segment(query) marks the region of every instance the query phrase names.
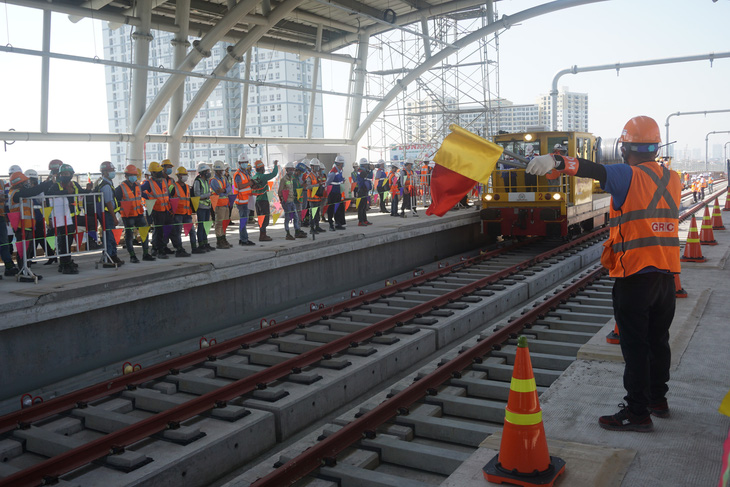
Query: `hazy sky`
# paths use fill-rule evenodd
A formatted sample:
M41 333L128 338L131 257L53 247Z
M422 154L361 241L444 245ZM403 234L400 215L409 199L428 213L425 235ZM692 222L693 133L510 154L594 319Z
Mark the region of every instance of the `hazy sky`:
M501 96L519 104L533 103L538 95L549 91L552 79L557 71L575 65L579 67L730 51L730 0L611 0L554 13L514 26L500 36L500 64ZM589 95L589 130L605 137L617 137L626 120L638 114L653 116L664 134L666 117L673 112L730 109L730 59L717 59L712 66L706 61L639 68L611 71L564 76L559 84ZM51 60L51 106L49 130L53 132L108 132L103 66ZM3 74L0 78L0 130L38 131L40 126L40 58L0 52ZM17 142L7 148L0 146L0 173L6 173L9 166L18 162L23 168L46 169L49 159L58 158L75 165L78 173L98 169L98 163L109 157L109 143ZM101 22L85 20L73 25L65 15L53 14L51 51L92 57L103 55ZM42 11L3 4L0 8L0 44L41 50ZM705 135L711 131L730 131L730 113L701 116L674 116L670 122L670 138L677 141L677 148L701 148L704 157ZM504 0L496 3L499 15L508 15L545 2L518 0ZM325 106L325 136L341 137L341 120L334 120ZM323 67L323 89L330 89L339 80L338 71ZM710 146L730 142L730 134L710 135ZM341 90L343 83L339 82L335 89Z

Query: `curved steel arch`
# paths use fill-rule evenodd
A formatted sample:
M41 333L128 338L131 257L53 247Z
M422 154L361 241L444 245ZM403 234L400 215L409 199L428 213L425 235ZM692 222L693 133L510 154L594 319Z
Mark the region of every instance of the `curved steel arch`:
M241 0L190 50L184 60L176 69L191 72L195 67L215 45L219 41L244 17L254 10L260 0ZM144 143L143 139L159 114L178 88L185 82L186 74L176 74L169 77L140 119L134 129L134 138L127 157L131 161L138 161L142 159Z
M507 29L516 23L548 13L581 5L602 2L607 0L557 0L550 3L527 9L510 16L504 16L500 19L452 43L452 47L445 48L432 56L402 79L398 81L383 99L363 121L355 132L350 142L354 144L362 138L367 130L387 107L408 85L435 65L444 60L454 52L502 28Z
M225 76L232 67L242 61L241 57L262 37L274 26L301 4L305 0L286 0L269 13L267 26L257 26L251 29L245 37L233 46L229 48L228 53L221 61L213 72L214 75ZM177 140L181 138L200 109L217 86L222 81L213 77L205 81L187 107L171 133L172 137Z

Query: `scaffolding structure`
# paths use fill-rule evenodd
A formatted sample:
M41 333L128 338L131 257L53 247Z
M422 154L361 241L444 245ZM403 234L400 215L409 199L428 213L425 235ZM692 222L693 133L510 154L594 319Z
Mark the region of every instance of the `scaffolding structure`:
M395 158L403 159L416 153L416 158L430 157L449 131L449 126L455 123L487 139L497 132L499 125L499 37L496 33L484 37L474 44L455 52L422 75L406 88L370 127L362 144L371 160ZM438 47L432 37L447 45L494 21L497 14L490 3L466 11L434 18L421 22L419 28L420 36L401 31L390 31L374 37L370 42L366 83L368 95L379 100L413 68L424 63ZM368 100L363 110L366 116L376 103Z

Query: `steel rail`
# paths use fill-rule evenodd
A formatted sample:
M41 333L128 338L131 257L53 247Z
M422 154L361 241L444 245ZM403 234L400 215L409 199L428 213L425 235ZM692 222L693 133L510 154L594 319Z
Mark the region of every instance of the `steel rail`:
M391 295L426 281L447 275L454 269L461 269L464 264L472 264L484 261L508 251L520 248L535 240L527 240L520 243L488 252L471 258L463 262L459 262L375 291L292 318L272 326L251 332L193 352L117 377L6 415L0 418L0 435L19 426L23 426L75 407L80 403L85 403L120 392L129 386L153 380L177 370L200 363L210 358L222 355L269 338L274 334L281 334L295 329L301 325L307 325L320 320L325 316L329 316L370 301Z
M395 416L407 414L410 406L425 396L438 394L437 388L453 377L460 377L460 372L473 363L478 362L497 345L502 343L545 314L568 299L607 272L604 268L599 268L537 306L488 337L478 342L474 347L462 352L455 358L440 366L433 372L415 382L411 385L310 448L295 458L290 460L270 474L252 483L252 487L262 487L290 485L312 472L322 465L333 466L336 462L336 456L344 450L364 437L371 438L375 436L377 428Z
M211 409L225 407L230 400L253 391L267 388L267 384L293 373L298 373L302 368L316 363L350 347L357 346L363 341L403 325L407 321L437 309L473 292L516 273L528 266L541 262L597 236L608 230L604 228L593 232L573 241L474 282L343 337L245 378L240 379L217 390L204 394L185 403L142 420L134 424L48 459L33 466L0 480L0 487L11 486L16 487L35 486L47 479L54 480L63 474L110 454L123 452L125 447ZM405 282L407 288L473 265L477 257L415 278ZM363 304L373 298L386 297L403 289L392 286L357 297ZM255 333L260 339L279 336L268 328ZM209 354L218 348L211 347L191 354L196 356ZM302 320L288 320L297 326ZM239 345L235 344L230 350L237 349Z
M460 372L474 362L478 361L492 349L525 328L537 319L541 319L547 311L551 311L591 283L609 272L604 268L599 268L531 309L470 349L459 353L457 357L446 363L439 366L435 371L420 379L328 437L279 467L275 471L251 484L252 487L262 487L290 485L324 465L331 466L335 465L337 455L364 437L373 438L378 427L398 415L408 414L408 408L417 401L428 395L438 395L437 388L451 378L460 376ZM703 201L685 211L680 217L680 222L710 202L712 197L707 201Z

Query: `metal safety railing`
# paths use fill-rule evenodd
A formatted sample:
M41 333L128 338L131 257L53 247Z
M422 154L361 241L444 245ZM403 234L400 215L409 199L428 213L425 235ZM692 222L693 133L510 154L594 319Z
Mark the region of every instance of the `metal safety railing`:
M46 196L42 195L20 199L20 211L8 213L8 217L15 236L18 259L23 261L16 278L20 281L32 281L37 283L40 277L32 271L30 263L38 259L64 258L101 251L100 258L96 265L102 264L106 267L117 267L108 254L107 249L106 219L104 216L103 193L81 193L75 194ZM97 232L101 223L101 250L88 244L84 250L83 244L93 242L89 235ZM38 253L39 247L43 250L43 256ZM80 227L85 231L79 232Z

